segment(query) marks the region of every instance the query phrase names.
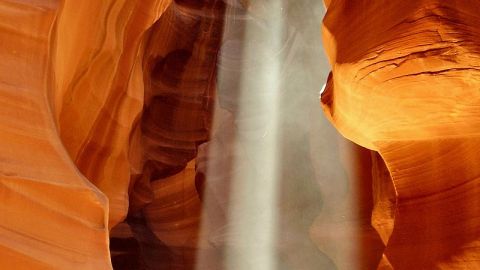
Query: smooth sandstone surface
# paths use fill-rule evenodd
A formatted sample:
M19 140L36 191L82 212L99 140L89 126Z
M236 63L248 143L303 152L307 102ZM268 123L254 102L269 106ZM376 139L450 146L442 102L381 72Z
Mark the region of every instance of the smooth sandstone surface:
M373 157L374 206L372 222L386 246L380 269L477 269L480 265L480 255L479 168L478 146L480 130L478 108L480 97L478 90L480 80L479 43L480 39L478 10L480 6L477 1L355 1L334 0L326 1L327 13L323 23L323 38L332 69L322 101L325 112L337 129L346 137L356 143L377 152Z
M130 208L134 214L146 204L160 200L166 195L176 197L175 192L169 195L170 188L158 195L156 185L150 186L150 181L167 178L181 171L195 155L197 145L208 138L217 49L222 27L222 8L226 5L221 1L173 1L162 0L140 1L12 1L0 1L2 21L2 103L1 148L2 216L2 268L29 269L111 269L109 250L109 230L124 220ZM152 224L163 217L161 213L152 218L146 211L149 223L146 233L163 228ZM132 228L132 233L142 236L145 230ZM195 210L198 217L200 205L198 201ZM177 177L179 184L185 181L184 177ZM194 184L193 195L198 198Z
M81 172L104 193L108 196L110 205L109 229L125 218L128 210L128 190L130 179L129 140L132 130L142 111L144 91L144 73L142 68L144 51L149 35L148 30L172 2L167 0L141 1L65 1L58 11L53 46L54 52L52 65L54 81L51 99L60 136L67 150Z
M58 134L49 97L52 92L52 74L51 57L55 52L51 46L59 4L55 1L0 1L1 41L0 53L2 57L0 79L0 116L2 123L0 130L0 192L2 200L0 208L1 222L0 231L0 260L2 269L110 269L108 242L108 199L81 174L68 155Z
M2 93L0 111L2 122L0 135L2 144L0 174L2 206L0 262L2 269L111 269L108 239L108 229L124 218L128 208L128 190L130 177L128 155L129 138L133 123L141 112L143 101L141 58L147 30L161 15L171 1L0 1L1 31L1 89Z

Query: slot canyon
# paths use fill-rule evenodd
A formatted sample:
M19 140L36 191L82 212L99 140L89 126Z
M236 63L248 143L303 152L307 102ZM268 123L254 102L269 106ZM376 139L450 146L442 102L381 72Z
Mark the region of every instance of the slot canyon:
M55 0L0 0L0 213L0 270L101 270L105 269L126 270L381 270L480 269L480 2L471 0Z

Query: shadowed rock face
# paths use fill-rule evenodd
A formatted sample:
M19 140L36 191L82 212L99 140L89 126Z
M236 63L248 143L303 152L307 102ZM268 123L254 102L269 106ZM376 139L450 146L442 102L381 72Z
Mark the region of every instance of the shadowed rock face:
M195 167L194 162L187 166L190 161L196 157L198 145L209 139L215 92L216 61L222 35L224 10L225 4L221 1L174 1L162 16L150 29L143 56L144 86L145 96L143 112L136 126L135 135L131 137L131 142L141 147L131 150L131 158L134 169L130 185L130 203L129 216L136 217L127 223L132 232L129 239L136 239L139 244L139 256L132 269L194 269L198 230L200 226L201 203L195 185ZM118 253L126 258L131 251ZM116 267L122 267L122 263L118 263Z
M196 155L198 145L208 139L210 130L215 91L216 60L222 34L224 4L220 1L179 1L173 3L151 29L149 40L144 56L145 86L145 99L144 110L140 124L145 155L145 165L143 170L151 170L150 180L158 180L175 174L182 170Z
M480 126L475 124L480 120L478 113L480 76L479 55L480 33L477 26L480 19L476 11L480 6L476 1L334 1L327 1L328 10L323 25L323 38L332 69L322 101L325 112L337 129L347 138L378 153L374 155L374 209L372 221L386 246L380 269L475 269L480 266L479 223L479 160L478 148Z

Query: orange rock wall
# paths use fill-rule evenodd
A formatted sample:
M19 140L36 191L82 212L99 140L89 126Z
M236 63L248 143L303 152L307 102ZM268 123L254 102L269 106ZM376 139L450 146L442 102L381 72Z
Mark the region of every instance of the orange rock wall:
M2 201L2 214L0 247L1 267L20 269L110 269L108 231L126 218L128 210L137 211L152 202L151 210L165 200L173 202L186 195L180 188L185 177L175 177L172 194L158 193L157 185L150 185L150 181L166 178L179 173L196 154L196 145L208 139L214 92L216 56L221 36L224 3L220 1L174 1L165 0L129 1L69 1L26 1L0 0L0 15L2 28L1 65L1 129L0 177ZM170 212L152 217L148 209L149 231L160 232L163 225L151 225L170 217ZM192 173L189 173L194 197L184 198L187 204L192 202L198 219L199 207ZM197 221L185 230L199 230Z
M480 39L478 10L480 6L477 1L359 1L327 0L327 14L323 22L323 37L332 70L322 101L326 115L343 135L354 142L377 152L374 156L374 207L372 222L380 234L386 246L380 269L477 269L480 265L480 250L479 187L480 179L478 146L480 130L478 108L480 97L478 90L480 83Z
M53 65L54 86L52 98L56 120L61 138L67 150L81 172L93 183L108 196L110 204L109 226L112 227L124 218L128 210L128 190L130 178L129 147L129 138L134 124L138 119L143 108L144 83L143 62L144 48L149 36L147 31L162 14L171 2L167 0L158 1L65 1L58 12L54 39L52 40L55 51Z
M55 34L59 5L56 1L0 1L0 20L2 25L0 54L2 58L0 81L0 112L2 124L0 128L0 192L2 199L0 210L1 219L0 234L0 260L2 269L107 269L111 268L108 246L108 199L80 173L68 155L59 136L49 97L53 92L53 78L55 71L51 64L51 57L56 53L52 45Z
M2 143L0 174L2 208L0 260L2 269L111 269L108 243L108 229L125 217L128 207L128 190L130 177L129 154L129 137L134 123L139 116L143 105L143 81L142 60L144 44L148 37L148 29L163 13L171 1L0 1L0 15L3 28L0 52L2 56L2 105L0 109L3 121L0 134Z

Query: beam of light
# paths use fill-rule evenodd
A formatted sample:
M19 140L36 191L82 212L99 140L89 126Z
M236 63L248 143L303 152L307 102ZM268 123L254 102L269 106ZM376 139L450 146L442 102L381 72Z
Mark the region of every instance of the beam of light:
M280 60L277 53L281 51L283 30L282 19L282 1L274 1L269 10L275 12L264 27L268 27L268 31L260 31L261 28L251 26L251 24L260 22L253 20L246 20L245 37L247 45L244 49L245 59L255 59L258 55L262 55L261 62L251 61L255 66L244 65L241 76L239 99L238 116L236 123L237 129L235 149L243 150L250 159L251 173L234 169L231 187L232 195L230 203L229 216L230 225L227 234L227 244L225 269L237 270L252 269L272 270L278 268L276 264L277 260L276 237L278 233L278 165L281 158L279 151L279 130L280 80ZM257 47L255 43L249 48L249 43L258 40L269 40L263 47ZM251 133L262 136L260 138L252 138ZM249 144L247 140L258 140L258 142ZM250 114L259 111L261 115ZM256 106L253 110L248 106Z
M208 147L200 146L199 163L206 167L206 188L202 200L202 220L197 257L196 270L224 269L231 270L272 270L294 265L297 269L335 269L335 264L340 269L355 269L363 252L360 247L363 224L357 224L359 199L355 195L359 187L347 182L358 179L354 149L343 146L344 164L337 158L338 146L338 134L324 118L315 97L329 69L327 61L323 63L312 60L322 56L320 42L311 44L303 41L304 37L297 38L293 28L304 35L317 35L318 31L308 32L308 22L299 16L310 16L319 22L323 14L313 12L287 13L293 17L287 17L283 10L288 0L253 1L250 11L237 13L243 8L240 1L226 0L229 4L225 26L224 40L219 58L217 78L219 102L214 117L214 133ZM310 236L303 222L312 216L317 217L310 227ZM309 164L289 163L291 156L298 157ZM310 163L313 167L314 183L308 184ZM322 195L309 190L314 189L318 183ZM346 171L355 173L349 176L344 175L344 165L348 167ZM296 25L288 25L287 20L296 19ZM308 153L298 154L308 144ZM311 9L319 8L321 4L317 2ZM262 2L270 5L262 10ZM304 98L311 98L311 102L303 102ZM295 190L286 190L293 185ZM293 52L281 55L283 51ZM325 91L325 84L319 94ZM283 204L280 212L280 199Z
M251 18L241 22L231 21L226 23L225 31L228 31L229 23L244 23L240 48L243 59L247 59L240 68L236 101L236 108L233 113L234 130L233 135L234 140L233 145L234 150L239 152L233 156L241 158L232 160L232 163L227 214L221 246L224 254L222 269L237 270L250 269L274 270L278 268L276 264L277 260L278 208L278 165L281 158L278 149L279 139L280 81L280 60L278 55L281 50L283 32L282 1L272 1L267 10L257 9L261 12L268 11L268 19L254 12L245 14ZM216 226L215 221L209 220L209 212L216 211L212 205L219 200L211 197L223 195L207 189L204 196L202 226L200 234L200 245L212 245L212 226ZM204 270L210 268L211 258L207 253L200 251L197 257L197 270ZM206 176L207 182L215 178L224 169L209 165ZM225 78L232 75L225 70L219 69L218 74L219 87L221 87ZM218 156L222 149L214 145L209 150L209 157ZM214 122L219 120L220 115L214 115ZM220 91L229 91L227 88Z

